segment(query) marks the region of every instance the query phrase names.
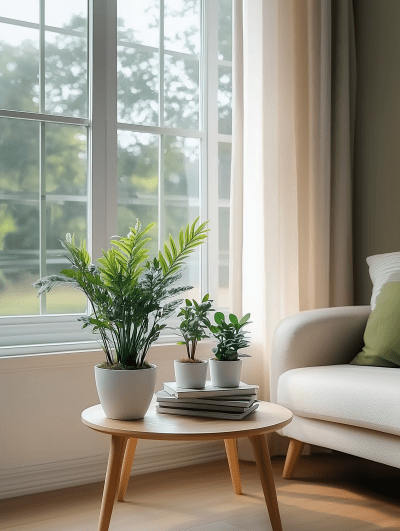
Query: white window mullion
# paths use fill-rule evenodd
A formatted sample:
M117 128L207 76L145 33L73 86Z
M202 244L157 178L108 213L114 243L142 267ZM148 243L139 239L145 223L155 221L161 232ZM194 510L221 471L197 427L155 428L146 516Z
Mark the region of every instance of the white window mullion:
M208 155L207 151L208 139L207 129L208 131L208 82L207 59L208 46L207 45L207 11L206 0L201 0L201 44L200 79L200 130L203 135L200 145L200 188L199 192L200 204L200 216L202 222L209 219L208 208L208 181L207 177L208 165ZM208 279L209 275L208 260L209 251L208 246L208 240L200 248L200 293L203 297L209 289L209 283Z
M53 115L42 113L38 113L19 111L0 109L0 117L19 119L34 121L41 121L47 123L56 123L74 125L81 125L85 126L89 125L89 120L85 118L72 117L70 116Z
M110 238L118 233L118 199L117 156L117 52L117 0L107 0L107 40L106 75L106 108L107 112L106 135L106 180L107 184L106 191L106 197L107 208L106 212L107 220L107 240L106 247L109 247Z
M90 80L91 114L91 122L90 147L91 169L90 229L92 257L96 260L101 254L101 250L107 248L109 244L109 237L116 233L117 208L116 175L116 116L113 112L111 100L116 107L116 80L111 79L114 72L116 77L116 47L117 37L116 16L117 4L116 0L90 0L90 15L91 47L90 62L92 75ZM114 62L110 61L114 56Z
M15 25L19 27L23 27L33 29L40 29L40 24L4 17L0 17L0 23L3 23L11 25ZM45 25L43 24L45 31L79 37L82 36L82 32L70 30L64 28Z
M222 134L218 134L218 142L227 143L232 143L232 135Z
M39 158L39 225L40 229L39 240L39 272L41 278L47 274L46 259L46 199L46 181L45 158L45 123L41 122L39 125L39 147L40 151ZM40 296L40 313L41 315L46 313L46 295L45 293Z
M164 191L164 135L160 133L159 140L159 150L158 173L159 178L158 183L158 248L161 249L164 242L165 218ZM159 126L161 129L164 125L164 0L160 0L159 35Z
M186 137L193 138L204 138L204 132L202 131L188 129L184 129L175 127L163 127L143 125L134 124L119 122L117 125L119 130L124 130L136 132L140 132L158 135L158 134L162 134L166 135Z
M46 179L45 156L45 122L39 122L39 147L40 151L39 156L39 225L40 229L39 240L39 272L41 278L47 274L46 262ZM44 28L45 20L45 0L40 0L40 13L39 36L39 112L45 114L45 32ZM40 314L46 314L46 293L40 296Z
M164 126L164 0L160 0L159 37L159 126L162 127Z
M164 169L164 135L159 135L159 161L158 172L159 176L158 191L158 248L162 249L165 237L164 233L165 227L165 204Z
M208 268L209 272L208 281L208 290L212 299L216 300L218 291L219 279L219 240L218 213L218 27L219 3L214 0L206 0L207 51L207 132L207 148L208 158L207 163L208 181L208 219L211 220L209 226L210 230L208 238Z

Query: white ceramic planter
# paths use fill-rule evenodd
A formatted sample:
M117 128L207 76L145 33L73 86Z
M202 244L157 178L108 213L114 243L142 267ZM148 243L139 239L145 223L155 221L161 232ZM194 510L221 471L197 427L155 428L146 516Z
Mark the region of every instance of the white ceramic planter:
M132 420L139 419L144 417L148 409L154 393L155 388L157 368L154 364L150 368L137 370L115 370L103 369L95 365L95 380L100 402L107 417L111 419L122 420Z
M238 387L240 382L240 377L242 364L242 360L240 358L236 360L230 361L220 361L214 358L209 359L211 384L216 387Z
M208 360L201 360L201 362L191 363L174 360L175 380L178 387L183 388L190 388L194 389L199 388L204 388L206 380L207 374Z

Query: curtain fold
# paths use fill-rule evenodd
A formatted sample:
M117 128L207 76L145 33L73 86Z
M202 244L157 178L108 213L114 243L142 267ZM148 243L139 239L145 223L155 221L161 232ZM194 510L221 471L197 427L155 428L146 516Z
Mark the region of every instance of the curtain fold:
M353 304L352 229L352 158L354 131L355 83L355 45L352 0L234 0L234 72L230 260L230 278L231 310L238 314L251 313L251 359L245 362L243 379L260 384L260 398L269 399L269 357L273 334L281 318L301 310Z

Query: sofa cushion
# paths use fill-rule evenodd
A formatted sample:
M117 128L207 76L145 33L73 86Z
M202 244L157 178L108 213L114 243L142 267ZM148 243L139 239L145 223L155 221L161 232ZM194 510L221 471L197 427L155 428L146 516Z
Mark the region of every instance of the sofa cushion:
M295 415L362 427L396 435L400 435L400 371L394 368L350 365L333 365L329 366L309 367L289 370L279 377L277 392L277 403L290 409Z
M371 310L374 310L377 298L382 288L387 282L396 281L400 281L400 252L391 252L393 253L388 253L371 256L366 259L369 269L370 276L373 286L370 304L371 304Z
M361 352L353 359L352 364L363 365L371 365L385 367L400 367L400 282L387 282L382 288L377 298L376 306L370 315L367 323L364 335L364 346Z

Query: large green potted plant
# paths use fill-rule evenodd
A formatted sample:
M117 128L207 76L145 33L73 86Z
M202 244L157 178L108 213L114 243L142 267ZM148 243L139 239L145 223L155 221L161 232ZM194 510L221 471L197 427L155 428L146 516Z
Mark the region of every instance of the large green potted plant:
M73 268L61 270L60 274L43 277L34 283L39 295L61 285L69 286L83 291L89 300L92 314L78 318L83 322L84 328L89 326L102 337L100 343L105 353L106 361L95 367L95 378L100 401L107 417L122 420L142 418L148 409L154 392L156 377L156 366L145 360L150 347L159 337L160 333L166 326L165 321L183 301L175 297L193 287L176 285L182 274L180 270L185 260L207 237L207 222L197 225L198 219L180 231L177 244L170 234L169 243L164 245L164 254L159 250L158 258L148 261L148 250L144 247L150 239L147 234L154 224L150 224L143 231L139 220L126 237L117 237L111 241L113 247L97 260L97 265L92 263L83 241L78 247L70 235L61 243Z
M196 357L196 351L198 342L205 338L209 338L208 329L210 323L207 316L210 311L215 311L210 307L213 301L208 299L210 295L206 294L200 303L193 299L192 300L186 299L185 304L180 310L178 317L182 318L177 332L182 336L183 340L178 342L177 345L185 345L186 349L187 357L174 360L174 367L176 383L178 387L185 388L204 388L207 374L208 360L201 360Z
M218 387L237 387L240 382L240 378L242 363L241 357L250 357L249 355L239 352L239 350L248 346L250 342L246 337L247 331L242 330L244 326L249 323L250 314L247 314L240 319L233 314L229 314L229 322L225 322L225 315L221 312L217 312L214 317L215 324L208 327L217 341L217 346L211 350L215 353L215 358L211 358L209 362L210 366L211 385Z

